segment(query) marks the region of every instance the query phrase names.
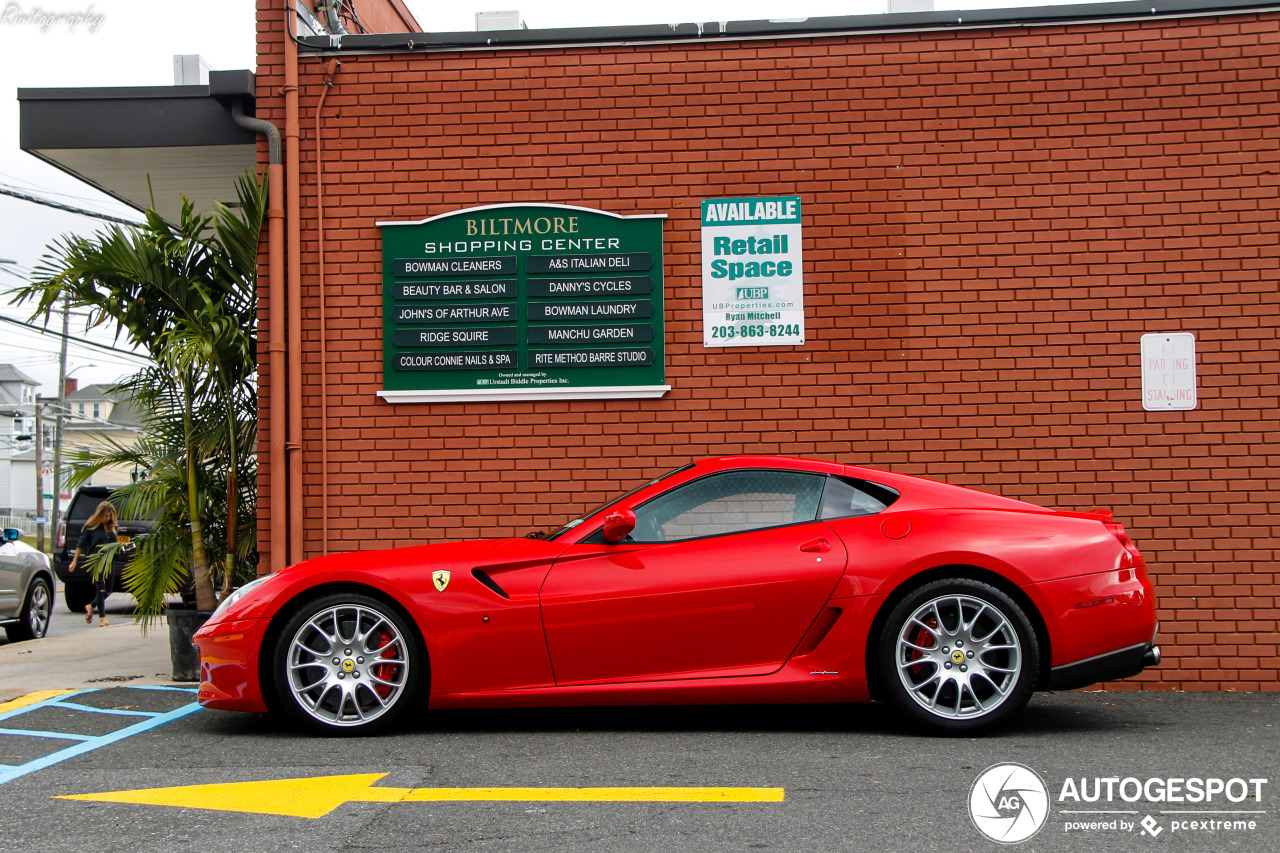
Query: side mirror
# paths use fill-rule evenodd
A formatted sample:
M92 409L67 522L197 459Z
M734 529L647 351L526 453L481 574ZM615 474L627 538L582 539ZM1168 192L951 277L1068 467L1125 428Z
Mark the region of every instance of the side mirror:
M22 530L15 528L4 528L4 541L9 542L20 540L23 536Z
M618 544L635 529L636 519L634 512L630 508L622 507L611 510L606 516L602 530L602 536L608 544Z

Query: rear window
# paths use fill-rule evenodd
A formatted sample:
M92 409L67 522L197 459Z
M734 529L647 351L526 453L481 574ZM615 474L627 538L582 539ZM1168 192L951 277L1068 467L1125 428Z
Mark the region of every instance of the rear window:
M85 522L91 517L101 501L107 499L106 495L92 495L81 493L69 508L68 520L72 522Z
M819 517L823 519L832 519L862 516L879 513L895 501L899 496L895 490L881 485L851 478L830 476L823 491Z

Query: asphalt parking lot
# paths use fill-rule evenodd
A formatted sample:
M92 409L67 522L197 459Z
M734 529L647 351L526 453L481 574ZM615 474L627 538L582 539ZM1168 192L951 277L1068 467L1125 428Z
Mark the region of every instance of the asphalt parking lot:
M198 710L190 693L178 688L108 685L0 712L0 822L0 851L194 850L795 851L882 850L971 851L1007 847L986 839L970 815L970 793L983 771L995 764L1020 763L1042 778L1051 802L1041 830L1014 850L1275 850L1280 810L1280 694L1083 693L1040 694L1011 728L988 737L947 739L916 735L883 705L436 712L399 731L370 739L304 736L267 717ZM722 786L781 791L776 801L635 802L617 788L661 789ZM1221 791L1208 803L1150 802L1174 778L1184 792L1191 778L1253 782L1261 796L1233 802ZM1067 779L1086 796L1104 779L1115 778L1113 802L1060 801ZM613 788L613 795L586 802L562 801L554 789ZM1136 802L1122 799L1142 784L1147 788ZM513 797L508 788L539 788Z

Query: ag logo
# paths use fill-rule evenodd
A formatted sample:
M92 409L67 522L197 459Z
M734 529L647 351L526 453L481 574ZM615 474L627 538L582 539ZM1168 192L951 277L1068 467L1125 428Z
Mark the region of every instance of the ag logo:
M1019 843L1032 837L1045 825L1050 809L1050 798L1044 782L1036 772L1021 764L1003 763L987 768L974 782L969 795L969 809L971 818L976 828L991 840L1007 844Z
M432 574L432 579L435 587L438 591L443 592L449 584L451 575L449 571L440 570L436 571Z

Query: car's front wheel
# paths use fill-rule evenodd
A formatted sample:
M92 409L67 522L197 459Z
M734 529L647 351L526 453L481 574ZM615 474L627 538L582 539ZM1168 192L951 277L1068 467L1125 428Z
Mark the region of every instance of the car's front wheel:
M894 703L909 716L935 730L952 733L970 733L999 724L1021 710L1034 692L1040 665L1040 649L1036 634L1024 610L1003 591L983 582L966 578L930 582L908 595L894 607L884 625L878 647L880 673L883 685Z
M6 634L10 641L22 641L41 638L47 634L53 605L53 597L49 583L43 578L38 577L31 583L18 623L6 627Z
M356 593L338 593L307 603L295 612L281 631L273 656L274 680L280 703L289 714L314 730L336 734L367 734L396 720L413 702L426 666L406 619L384 602Z

